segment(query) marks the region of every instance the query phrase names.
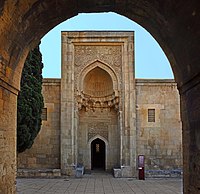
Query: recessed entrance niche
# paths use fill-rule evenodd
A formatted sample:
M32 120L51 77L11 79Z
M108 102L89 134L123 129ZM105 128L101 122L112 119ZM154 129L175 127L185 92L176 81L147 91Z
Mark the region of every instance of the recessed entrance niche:
M91 144L91 169L93 170L98 169L105 170L105 156L106 158L105 153L106 153L105 148L106 150L105 142L102 140L98 138L94 140L93 140Z
M123 176L129 176L134 174L135 162L135 154L136 150L134 146L131 142L135 142L135 100L134 77L134 61L133 57L134 49L134 33L132 32L62 32L63 61L62 66L63 77L61 85L62 92L61 105L61 118L63 121L61 126L62 134L62 141L61 145L62 155L61 163L63 170L73 174L72 164L82 164L86 169L90 170L94 168L102 168L106 171L111 171L116 166L126 166L126 172ZM94 141L99 138L95 145L101 150L101 147L105 152L105 156L101 155L100 159L97 159L99 155L94 153ZM106 145L102 144L101 139ZM101 161L100 165L97 161Z
M109 74L104 70L99 67L96 67L88 73L85 77L84 81L83 90L84 94L88 95L92 97L102 97L112 95L114 91L113 90L113 85L112 80Z
M82 91L79 92L80 94L77 99L78 99L78 114L79 118L78 129L78 162L83 164L88 169L93 169L110 170L114 165L119 164L119 149L120 141L118 123L118 105L119 103L118 98L115 94L113 86L113 81L111 75L104 68L104 63L96 62L97 65L85 74L80 80L83 80L82 87ZM95 136L100 136L104 138L108 143L108 153L105 152L105 142L99 138L92 140ZM116 151L109 155L107 154L111 152L110 148L115 148ZM91 65L87 65L86 70L91 67ZM86 147L87 144L90 147ZM100 65L103 66L101 69ZM108 160L109 164L106 162Z

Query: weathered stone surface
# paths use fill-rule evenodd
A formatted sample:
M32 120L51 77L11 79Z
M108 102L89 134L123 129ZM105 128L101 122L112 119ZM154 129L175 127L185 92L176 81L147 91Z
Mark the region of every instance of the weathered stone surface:
M16 125L16 105L17 95L12 93L6 89L2 87L0 87L1 94L0 99L1 104L0 111L0 193L2 194L7 193L5 194L15 193L16 188L15 187L16 165L16 129L15 131Z
M182 123L180 117L180 100L176 84L173 80L144 80L136 80L136 91L137 121L137 151L138 155L145 155L145 166L146 170L176 170L182 168ZM155 122L148 122L148 109L155 109Z
M25 152L18 154L18 168L39 169L53 169L60 168L60 86L60 79L43 79L43 88L42 92L44 97L44 107L47 108L47 121L43 120L42 123L42 127L31 149L25 151Z
M135 169L135 146L133 145L136 141L134 140L135 136L124 133L126 129L133 134L135 133L135 115L134 80L129 77L133 77L134 67L129 65L134 63L133 58L133 36L133 32L87 32L62 32L62 62L61 97L61 168L65 175L67 168L69 174L70 168L73 170L73 165L77 163L83 164L86 169L93 169L92 162L91 145L94 140L98 138L104 141L106 149L105 170L111 170L114 166L118 166L124 164ZM123 112L124 116L119 119L119 112Z
M113 176L116 178L121 178L122 176L121 168L114 168L113 171Z
M61 173L60 169L18 169L17 174L18 177L39 177L52 178L61 177Z
M200 98L200 94L199 93L200 89L200 85L199 84L194 87L193 83L189 82L187 86L187 87L191 87L191 89L181 91L183 92L181 96L182 114L182 119L185 119L185 124L187 125L183 125L183 158L184 174L183 172L184 177L185 193L198 193L200 189L200 155L200 133L199 129L200 123L199 117L200 111L200 106L198 106Z
M180 169L178 170L145 170L145 177L152 178L152 177L155 178L170 178L174 177L172 178L177 177L175 178L179 177L182 177L182 170Z
M138 79L135 86L135 79L131 79L128 83L128 78L134 76L133 70L129 70L126 66L127 58L123 48L119 49L119 44L126 48L125 43L131 32L62 32L63 48L63 58L67 59L62 65L62 79L45 79L43 86L43 92L48 115L47 120L43 122L42 131L36 140L35 144L31 150L19 155L18 162L19 168L53 168L58 167L48 161L53 161L58 162L60 158L62 163L67 160L67 163L61 170L73 174L75 164L82 164L87 169L92 170L92 142L97 138L102 139L106 144L105 169L110 170L117 166L121 166L120 171L122 177L126 177L137 176L136 171L137 168L136 163L132 162L137 160L137 155L145 155L145 166L146 170L156 170L163 171L163 175L174 170L182 169L182 143L180 113L180 101L176 83L172 80L150 80ZM125 127L131 120L127 115L136 115L136 134L133 125L130 129ZM155 109L155 122L148 122L148 109ZM124 97L130 93L126 83L133 86L132 92L136 89L136 96L132 95L132 99ZM54 141L58 149L61 142L61 158L59 157L59 150L52 149L55 147ZM61 121L58 114L65 114L69 119L67 123L65 115ZM47 149L45 139L52 139ZM112 58L116 56L117 52L117 60L113 63ZM61 113L62 103L66 106ZM70 155L65 149L72 149ZM133 44L132 38L129 44ZM62 82L62 90L59 89ZM65 76L68 82L64 81ZM81 45L81 50L77 48ZM70 79L66 75L70 74ZM60 100L60 95L62 98L62 102ZM72 107L71 112L68 110ZM74 57L74 61L70 59Z
M193 113L200 107L199 102L190 107L190 103L199 97L199 86L200 75L199 77L200 67L199 65L200 57L199 53L200 47L199 41L200 37L199 31L200 27L199 23L200 19L199 13L200 5L198 0L188 1L176 1L172 0L166 1L161 0L155 1L150 0L144 1L134 1L120 0L116 1L104 0L84 0L74 1L70 0L64 1L52 1L46 0L42 1L36 0L17 1L7 0L2 0L0 3L0 57L1 69L0 77L1 81L0 85L4 88L8 88L12 86L19 88L21 72L25 58L29 49L38 43L42 36L55 26L65 20L79 13L86 12L98 12L113 11L125 16L137 22L149 31L159 43L165 52L173 69L178 87L183 96L182 101L182 115L184 138L183 144L184 146L184 193L198 193L200 181L191 183L190 180L194 180L199 172L195 169L190 168L193 164L190 160L194 154L195 158L200 153L198 149L192 149L196 146L196 142L190 141L193 136L200 135L197 129L199 125L194 125ZM0 129L5 130L12 127L12 131L15 130L13 118ZM1 118L8 117L9 113L14 110L9 106L11 110L6 110L1 113ZM6 186L10 184L1 179L1 184ZM5 152L4 145L1 152ZM11 174L15 174L14 169ZM190 93L191 88L194 92ZM192 155L189 157L189 152Z

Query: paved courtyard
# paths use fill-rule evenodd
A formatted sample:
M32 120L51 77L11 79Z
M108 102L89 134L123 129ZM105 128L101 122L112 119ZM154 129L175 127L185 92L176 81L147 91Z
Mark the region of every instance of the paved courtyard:
M182 180L177 178L157 179L146 179L145 181L129 178L113 178L112 175L102 175L95 174L91 175L86 175L82 178L71 178L47 179L41 178L43 179L37 178L17 178L17 194L31 194L35 193L40 194L73 194L73 193L80 194L129 194L133 193L138 194L178 194L182 193Z

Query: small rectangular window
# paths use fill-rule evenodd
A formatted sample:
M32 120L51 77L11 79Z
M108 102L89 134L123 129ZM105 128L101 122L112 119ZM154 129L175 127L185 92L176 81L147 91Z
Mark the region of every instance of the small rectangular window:
M100 152L100 145L98 144L96 144L96 153Z
M41 117L42 120L47 121L47 108L42 108L42 112Z
M155 109L148 109L148 122L155 122Z

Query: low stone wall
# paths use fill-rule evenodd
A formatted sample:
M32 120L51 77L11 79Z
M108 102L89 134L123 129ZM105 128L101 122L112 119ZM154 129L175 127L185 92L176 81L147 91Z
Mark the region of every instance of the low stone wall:
M17 177L25 178L38 177L50 178L54 178L61 177L61 170L59 169L18 169L17 172Z
M44 79L43 82L43 90L42 88L44 99L44 106L47 112L46 115L46 121L45 118L42 122L42 127L34 142L33 146L29 149L22 153L18 153L17 158L17 165L18 169L60 169L60 79Z
M150 178L173 178L182 177L182 175L183 173L181 169L176 169L178 170L146 170L145 173L145 177Z
M180 177L181 178L183 174L182 169L178 169L174 170L145 170L145 178L176 178ZM124 168L113 168L113 176L116 178L129 177L131 176L126 176L128 175L123 173L124 169ZM126 169L125 171L126 173L128 169L125 168ZM137 173L138 175L138 170Z
M113 176L116 178L128 178L132 177L133 171L132 173L132 168L129 166L122 166L118 168L113 168Z

